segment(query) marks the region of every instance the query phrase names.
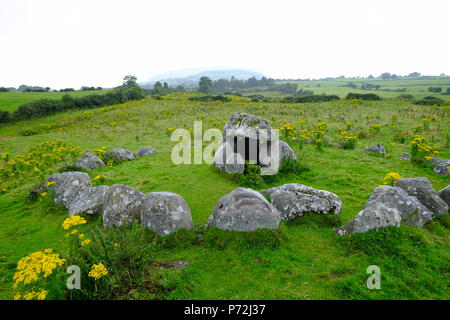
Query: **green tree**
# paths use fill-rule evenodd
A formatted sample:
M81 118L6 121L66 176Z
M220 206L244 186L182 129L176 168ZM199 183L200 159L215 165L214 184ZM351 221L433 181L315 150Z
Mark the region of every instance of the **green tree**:
M199 85L199 91L203 93L211 93L212 89L212 80L208 77L204 76L200 78Z
M130 75L128 75L124 77L123 82L123 86L128 87L132 87L137 86L137 77Z

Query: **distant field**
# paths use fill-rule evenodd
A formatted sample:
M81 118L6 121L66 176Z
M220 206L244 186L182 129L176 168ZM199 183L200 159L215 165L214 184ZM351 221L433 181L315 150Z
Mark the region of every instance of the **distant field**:
M86 91L64 92L31 92L27 93L23 92L0 92L0 111L13 111L17 109L20 105L41 99L57 99L62 98L66 94L77 97L92 94L105 94L110 90L103 90L101 91Z
M369 79L348 78L324 81L317 80L303 81L284 81L279 83L296 83L299 89L301 88L313 91L315 95L324 93L337 95L344 98L349 92L364 93L374 93L383 98L395 98L402 94L410 94L417 98L422 98L426 96L433 96L438 97L444 100L450 101L450 96L442 93L433 93L428 91L428 87L442 87L442 92L446 92L447 88L450 87L450 77L441 77L443 78L429 79L412 78L393 80ZM380 89L362 90L360 88L363 83L378 85L380 85ZM348 87L343 87L350 82L356 84L358 88L356 89ZM395 90L406 88L406 92L397 92L393 90Z

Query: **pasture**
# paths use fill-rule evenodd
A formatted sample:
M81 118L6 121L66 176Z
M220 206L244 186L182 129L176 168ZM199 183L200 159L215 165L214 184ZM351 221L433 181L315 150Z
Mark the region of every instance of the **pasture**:
M299 88L313 91L315 95L324 93L330 95L336 95L344 98L349 92L363 93L374 93L383 98L389 98L394 99L398 97L402 94L409 94L417 99L421 99L427 96L432 96L440 98L444 100L450 101L450 95L444 94L450 86L450 77L441 77L433 79L411 78L403 78L386 80L378 79L352 78L329 80L291 81L284 81L279 83L296 83ZM361 90L361 84L380 85L379 89ZM429 92L429 87L442 87L442 93ZM355 84L358 88L353 88L346 86L350 82Z
M20 105L42 99L60 99L67 94L74 97L79 97L92 94L102 94L106 93L111 90L105 90L99 91L85 91L63 92L0 92L0 111L7 111L12 112L17 109Z
M115 233L123 238L106 243L110 255L101 262L108 268L111 282L121 287L108 296L97 292L91 298L135 299L449 299L450 218L446 215L432 221L423 228L405 226L372 232L362 235L338 237L332 232L335 228L348 222L363 208L368 197L390 171L405 177L428 177L436 191L450 184L450 177L436 175L431 168L400 159L402 152L411 152L411 142L417 134L425 138L434 153L423 155L450 158L450 107L419 106L400 100L362 101L344 99L330 102L297 104L256 103L247 98L232 96L230 102L194 102L187 99L194 94L180 93L86 111L75 111L0 126L1 169L0 185L0 299L12 299L20 290L12 287L18 260L32 252L52 248L72 264L71 241L61 226L68 215L67 209L55 206L49 194L41 194L34 200L30 200L30 191L41 185L49 175L63 169L85 152L97 153L119 147L136 152L140 147L151 146L158 150L157 154L96 169L88 173L94 184L125 184L146 193L157 191L170 191L181 195L189 205L195 226L194 231L180 231L165 240L138 226L103 230L100 217L86 217L88 223L80 228L86 235L91 234L93 240L84 253L100 251L101 245L97 238L108 239ZM249 180L220 173L210 165L174 165L171 160L171 151L176 142L171 142L171 132L176 128L192 129L195 121L202 121L203 129L216 128L223 130L224 124L234 111L258 115L268 120L273 128L281 128L282 138L292 147L305 170L299 172L280 175L272 179ZM246 237L236 232L221 232L203 227L219 199L240 185L257 190L294 182L333 192L343 200L343 209L338 222L326 216L304 216L292 222L282 222L280 230L271 233L255 232ZM12 110L18 105L36 98L59 97L64 94L8 94L0 93L0 110ZM340 82L311 82L297 84L320 93L344 95L355 89L339 87ZM382 274L382 290L370 290L366 287L367 267L374 264L380 266ZM400 82L395 86L404 87L418 97L430 95L426 88L437 83ZM160 260L190 260L189 264L182 270L152 268L152 263ZM50 285L43 279L40 283L53 298L68 299L72 296L54 284ZM302 143L307 139L313 139L312 133L319 123L323 123L323 146ZM382 142L389 153L385 156L364 151L364 146ZM349 133L354 139L354 148L342 149L332 144L342 142ZM10 161L20 162L21 156L31 152L36 162L14 166ZM128 278L124 269L130 262L138 271ZM370 90L385 97L395 97L401 93ZM450 78L441 81L445 87L450 86ZM385 88L390 82L375 80ZM61 277L66 277L65 270L60 271ZM52 147L41 146L48 141Z

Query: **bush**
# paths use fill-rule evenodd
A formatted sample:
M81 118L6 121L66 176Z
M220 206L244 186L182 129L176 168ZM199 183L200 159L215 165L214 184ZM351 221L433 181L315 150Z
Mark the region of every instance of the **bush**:
M164 285L161 273L152 266L155 260L153 252L155 248L155 241L162 241L159 236L150 231L140 224L134 224L126 226L109 228L97 227L90 231L82 227L78 233L70 235L72 243L68 258L69 264L79 266L81 270L81 290L66 290L66 299L124 299L128 298L151 299L162 299L171 289ZM90 272L101 263L108 273L95 280ZM88 244L82 245L85 240L90 240ZM177 241L176 233L171 236ZM83 237L79 238L82 231Z
M414 103L414 104L419 105L429 105L427 106L435 105L439 106L448 105L449 103L439 98L431 96L427 96L422 99L415 100Z
M11 121L11 114L7 111L0 111L0 123L7 123Z
M367 100L371 100L375 101L377 100L381 100L381 99L378 95L371 93L366 94L352 93L348 93L348 96L347 94L346 99L356 99Z
M330 101L337 100L341 99L338 96L334 95L310 95L308 96L288 97L287 97L280 99L281 104L282 103L298 103L317 102L325 102Z
M404 100L409 100L413 99L413 96L410 94L402 94L398 96L397 99Z
M432 86L428 88L428 91L431 92L438 93L442 92L442 88L440 87L432 87Z
M43 99L35 101L22 105L16 110L14 111L12 120L23 120L42 117L64 111L75 109L86 109L102 107L108 105L117 104L132 100L138 100L144 98L143 92L140 87L135 86L133 87L118 87L113 92L109 92L104 95L98 94L94 94L76 98L66 95L60 100Z
M221 95L214 96L210 95L207 95L203 96L199 96L189 97L189 101L193 101L210 102L215 101L226 102L230 102L232 99L228 97Z

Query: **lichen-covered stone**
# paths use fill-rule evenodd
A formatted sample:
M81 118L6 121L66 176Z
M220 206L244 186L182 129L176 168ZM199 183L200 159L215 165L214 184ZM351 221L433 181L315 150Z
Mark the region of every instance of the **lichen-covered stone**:
M288 159L297 160L297 158L294 151L292 149L286 142L280 140L279 142L280 158L280 163L284 160Z
M445 160L436 165L433 170L434 170L435 173L441 175L449 175L450 161L450 160Z
M434 218L443 214L448 213L449 208L447 204L441 199L437 193L433 188L428 178L422 177L416 178L402 178L396 182L396 186L404 189L411 196L415 197L427 208L432 212Z
M54 189L55 197L54 195L54 200L56 204L61 204L69 208L74 199L81 193L93 186L87 174L82 172L64 172L51 175L46 181L46 185L50 182L54 182L56 183L50 187Z
M364 148L364 150L369 151L370 151L385 155L386 153L385 147L381 144L377 144L369 146L368 146Z
M345 225L335 230L335 233L340 236L348 234L361 233L390 226L400 226L401 222L401 217L400 213L396 208L390 207L382 203L376 203L372 205L365 208L356 215L352 221Z
M309 213L322 214L331 214L340 215L342 207L342 202L340 198L333 193L323 190L318 190L311 187L300 184L292 183L294 184L288 184L262 191L260 192L264 195L268 195L271 203L281 214L282 220L291 220Z
M405 152L405 153L402 154L400 158L404 160L409 160L411 159L411 155L410 154Z
M106 153L106 157L109 158L113 159L117 161L130 161L134 159L135 158L135 154L132 152L131 151L120 148L116 148Z
M155 149L151 147L142 147L138 152L137 156L140 157L148 155L156 154L157 153L156 149Z
M432 212L423 205L415 196L411 196L403 189L399 187L384 186L376 188L365 204L365 208L373 205L377 203L382 203L389 207L397 209L402 217L402 223L419 227L421 227L428 221L432 220Z
M144 194L133 188L123 185L117 184L108 188L105 194L105 198L103 208L103 226L107 227L114 226L120 226L124 223L131 224L140 220Z
M276 137L269 134L273 131L272 130L268 121L263 118L259 116L243 113L233 113L226 123L224 129L226 136L225 142L229 136L246 138L253 139L259 139L259 135L264 131L268 134L268 140L270 141Z
M281 219L280 214L261 194L251 189L238 188L220 199L215 206L213 214L209 217L207 225L216 227L223 230L236 231L253 231L260 228L275 229L279 228L279 224Z
M439 197L450 207L450 185L447 186L438 192Z
M180 229L184 228L189 230L193 230L193 223L190 210L185 200L179 195L168 192L155 192L144 195L141 213L141 221L144 226L162 236L166 236Z
M74 162L73 166L77 168L82 169L88 171L101 167L105 167L104 163L100 158L93 154L89 153L85 153L81 158Z
M103 207L105 196L106 191L108 190L108 186L98 186L100 187L90 188L79 194L72 202L69 208L69 216L82 213L92 214L98 214L103 211Z

